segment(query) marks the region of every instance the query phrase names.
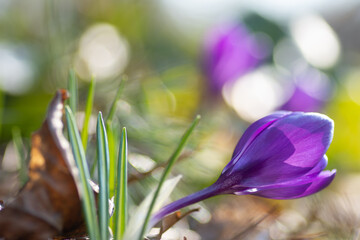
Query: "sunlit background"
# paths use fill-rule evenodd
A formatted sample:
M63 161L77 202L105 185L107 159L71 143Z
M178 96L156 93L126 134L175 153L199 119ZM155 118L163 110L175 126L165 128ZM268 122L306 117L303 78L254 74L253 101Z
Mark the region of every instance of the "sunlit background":
M357 0L336 1L314 0L297 1L275 0L262 1L222 0L92 1L0 0L0 169L5 174L15 173L20 166L12 141L14 132L20 131L28 151L31 133L38 129L44 118L47 106L56 89L67 88L68 71L73 68L79 80L79 103L77 116L81 125L87 92L92 76L96 79L94 110L90 130L94 134L97 110L107 113L123 76L127 76L123 95L118 103L116 115L119 125L128 127L131 165L140 172L145 172L168 159L183 131L196 114L202 114L201 126L191 140L186 157L177 163L174 172L184 175L173 197L175 199L206 186L217 178L223 166L230 160L235 144L250 123L274 111L281 110L319 112L326 114L335 121L335 133L333 142L328 152L329 169L338 168L338 175L330 189L314 198L286 202L264 201L257 198L227 197L211 199L197 215L168 232L168 239L181 239L183 233L190 239L231 239L236 235L236 226L247 227L248 220L254 221L268 212L272 205L279 204L281 211L260 224L253 236L278 239L296 235L326 232L335 237L347 237L356 232L360 218L360 195L348 186L360 184L360 152L360 5ZM156 170L152 176L133 185L132 198L136 204L145 196L158 177ZM1 198L14 187L1 183ZM318 218L315 223L308 220L316 209ZM254 208L250 214L245 211Z

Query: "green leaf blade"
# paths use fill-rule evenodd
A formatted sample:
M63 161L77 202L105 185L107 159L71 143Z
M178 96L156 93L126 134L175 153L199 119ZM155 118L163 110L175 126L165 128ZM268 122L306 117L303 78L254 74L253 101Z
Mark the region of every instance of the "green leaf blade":
M118 133L120 132L120 127L118 123L116 122L110 121L106 121L106 129L108 138L109 150L110 160L109 181L109 187L110 197L114 196L116 183L116 178L117 174L116 173L117 169L118 151L117 146L119 146L120 138Z
M76 114L77 110L77 104L78 96L77 92L78 92L77 80L75 72L72 68L69 72L68 81L68 88L70 95L69 101L69 105L71 109L73 114Z
M158 185L156 189L152 200L147 212L142 228L141 232L138 239L142 240L148 228L149 221L158 196L162 187L162 186L170 172L173 166L187 142L191 134L200 121L200 115L197 115L190 126L184 134L181 139L179 144L172 155L171 156L165 169L161 177Z
M101 239L109 239L109 147L107 139L105 124L104 123L101 111L98 115L97 128L97 148L98 168L99 190L99 196L98 200L99 216L100 231Z
M128 196L127 187L127 165L128 161L127 159L128 153L127 134L125 126L122 131L122 135L120 144L119 149L119 155L117 167L117 185L115 199L115 219L114 217L115 236L114 234L115 239L122 239L124 235L126 228L128 214L127 211L127 200Z
M117 101L119 100L122 94L125 84L126 80L127 82L127 77L125 76L123 76L119 85L117 92L113 101L107 117L106 120L107 121L112 121L113 118L115 114Z
M83 210L85 216L85 220L90 239L100 239L99 229L97 220L95 200L93 191L88 181L90 178L88 167L85 156L85 153L81 141L78 129L77 128L75 118L69 106L66 106L65 109L68 132L73 153L76 164L79 170L80 184L81 189L80 196L82 202Z
M26 164L26 155L24 149L24 144L21 137L21 133L19 128L17 127L13 127L12 131L13 143L20 161L19 177L20 177L21 184L25 184L27 182L28 178Z
M154 188L148 195L140 204L139 206L135 208L129 217L129 221L124 235L123 240L130 240L139 239L140 234L142 227L140 223L144 222L146 216L147 210L149 207L153 198L155 192ZM162 187L154 205L154 210L158 210L168 198L173 191L180 180L182 175L177 176L169 179L165 181Z
M4 94L1 88L0 91L0 138L1 136L2 128L3 122L2 124L3 119L4 107Z
M94 97L95 81L94 76L91 80L90 86L89 87L87 100L86 105L85 114L82 132L81 133L82 144L83 144L84 149L85 153L86 151L88 140L88 130L91 114L93 106Z

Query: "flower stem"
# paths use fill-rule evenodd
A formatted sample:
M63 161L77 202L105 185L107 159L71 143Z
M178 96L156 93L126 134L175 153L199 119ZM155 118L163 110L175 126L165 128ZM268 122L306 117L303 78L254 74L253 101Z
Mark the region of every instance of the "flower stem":
M167 205L160 209L157 213L153 215L150 221L150 227L152 227L164 217L180 209L203 200L219 194L219 189L213 185L210 186L197 192L180 199Z

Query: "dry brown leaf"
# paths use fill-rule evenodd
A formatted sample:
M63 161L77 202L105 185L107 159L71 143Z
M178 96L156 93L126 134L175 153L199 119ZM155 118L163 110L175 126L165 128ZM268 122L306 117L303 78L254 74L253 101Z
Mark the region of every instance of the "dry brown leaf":
M59 90L50 104L46 118L40 129L32 135L32 146L30 155L29 170L29 180L19 193L13 202L6 204L0 212L0 238L11 239L20 239L39 240L52 238L53 236L79 230L82 232L77 235L84 235L82 208L77 189L77 171L69 144L63 135L63 126L62 119L64 107L64 102L68 97L66 90Z

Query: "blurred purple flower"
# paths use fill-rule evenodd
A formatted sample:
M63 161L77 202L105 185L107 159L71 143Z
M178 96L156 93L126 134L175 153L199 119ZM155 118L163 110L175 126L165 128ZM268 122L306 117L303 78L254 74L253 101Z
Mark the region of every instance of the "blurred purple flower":
M319 112L323 109L330 97L332 92L332 88L331 83L328 77L324 74L312 68L306 68L297 73L293 74L293 86L292 93L289 99L278 109L289 111Z
M219 194L227 194L246 195L250 194L273 199L291 199L303 197L313 194L323 189L331 183L335 176L337 170L323 171L327 164L327 158L325 154L332 140L334 124L332 120L325 115L314 113L292 112L278 112L261 119L252 124L245 132L236 146L231 160L223 170L217 181L209 187L167 205L153 216L151 223L154 224L167 215L189 205Z
M204 55L203 57L204 71L209 82L211 90L215 92L220 92L225 83L232 82L247 72L255 67L264 56L265 50L253 36L249 34L244 26L238 25L223 25L210 32L205 41Z

